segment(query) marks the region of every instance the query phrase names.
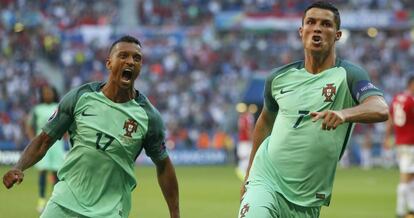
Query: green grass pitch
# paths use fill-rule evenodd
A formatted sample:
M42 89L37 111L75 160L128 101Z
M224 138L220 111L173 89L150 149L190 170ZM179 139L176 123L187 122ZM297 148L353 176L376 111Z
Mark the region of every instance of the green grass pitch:
M330 207L323 207L320 218L387 218L394 217L395 203L395 192L399 177L397 169L377 169L366 171L355 168L350 169L339 169L336 178ZM181 218L236 218L239 205L239 193L240 181L236 178L233 166L218 166L198 167L193 166L189 167L176 167L180 188ZM138 179L138 186L133 193L133 203L130 217L151 218L158 218L169 217L166 205L164 201L155 176L155 168L138 166L136 172ZM30 169L25 174L25 182L8 191L2 184L0 188L0 216L11 218L27 218L39 216L35 209L37 198L37 174L35 169ZM1 176L10 167L0 166Z

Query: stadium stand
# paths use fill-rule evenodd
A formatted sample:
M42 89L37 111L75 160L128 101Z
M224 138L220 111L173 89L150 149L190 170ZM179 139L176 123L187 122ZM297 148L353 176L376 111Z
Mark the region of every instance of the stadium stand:
M142 41L144 52L144 67L136 85L160 111L167 125L167 144L170 149L197 149L197 142L208 136L210 143L219 128L234 142L237 131L235 105L249 96L247 103L261 103L261 88L253 87L254 93L246 93L251 80L260 85L260 80L271 69L304 56L297 39L296 24L300 25L300 13L311 0L300 1L296 0L280 1L271 0L195 1L150 0L136 1L136 15L121 16L120 11L126 3L120 0L88 1L72 0L66 1L50 0L32 1L24 0L20 1L0 0L0 104L0 150L21 150L28 141L22 129L28 113L37 100L33 90L46 83L53 83L62 94L70 89L88 81L104 80L107 75L104 63L110 41L120 35L126 33L136 36ZM387 101L394 94L403 89L407 74L414 74L413 18L408 15L414 7L413 1L403 0L366 0L362 1L336 0L336 4L344 11L343 18L346 32L339 46L339 56L360 64L368 69L372 78L385 92ZM232 149L230 145L221 146L210 144L204 146ZM374 128L375 134L381 136L382 127ZM379 16L370 23L367 18L374 15ZM345 19L356 15L354 22ZM62 78L57 81L49 78ZM378 143L382 140L377 136ZM135 19L132 23L128 19ZM131 23L138 24L131 27Z

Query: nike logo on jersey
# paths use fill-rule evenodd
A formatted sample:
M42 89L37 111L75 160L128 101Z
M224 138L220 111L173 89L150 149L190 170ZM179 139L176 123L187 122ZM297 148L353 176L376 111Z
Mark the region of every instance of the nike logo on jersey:
M98 116L95 114L90 114L86 113L86 110L82 112L81 115L84 116Z
M280 92L280 94L283 94L294 91L295 90L285 90L281 89Z

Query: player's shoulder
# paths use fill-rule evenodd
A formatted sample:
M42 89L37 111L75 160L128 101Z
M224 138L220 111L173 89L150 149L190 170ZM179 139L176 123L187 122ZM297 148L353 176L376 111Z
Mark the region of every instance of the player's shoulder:
M68 109L73 112L75 106L81 97L86 93L94 92L99 90L104 84L104 82L90 82L92 83L87 83L75 88L74 88L65 94L59 104L60 108L64 108Z
M81 96L86 93L99 91L101 87L106 83L102 82L89 82L91 83L86 83L72 89L66 94L64 98L73 98L77 99Z
M299 61L292 62L276 68L272 69L270 74L267 76L267 80L271 80L277 76L282 74L287 73L292 69L300 69L304 68L304 62L303 60L299 60Z
M142 93L138 91L135 92L137 93L135 99L135 100L138 105L144 109L149 117L155 117L159 120L161 116L159 112L146 96Z
M345 69L347 73L354 74L358 74L365 73L366 71L363 67L355 63L343 59L337 58L336 63L336 67L341 67Z
M274 74L280 74L288 72L291 69L299 69L304 68L304 62L303 60L299 60L299 61L292 62L276 68L271 71L273 75Z
M99 91L103 86L106 83L102 82L88 82L90 83L86 83L78 87L73 89L74 91L78 93L93 92Z
M413 96L409 93L405 91L400 93L395 94L394 99L393 97L393 102L407 102L405 103L410 104L414 103L414 96Z

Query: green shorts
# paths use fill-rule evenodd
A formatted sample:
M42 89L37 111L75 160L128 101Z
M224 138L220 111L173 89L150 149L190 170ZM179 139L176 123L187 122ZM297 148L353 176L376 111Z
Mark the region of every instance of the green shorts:
M49 200L43 212L40 217L41 218L58 218L56 217L63 218L87 218L66 208L61 206L54 202L50 200Z
M246 192L243 197L238 214L238 218L315 218L319 217L321 207L305 207L294 204L290 202L279 193L271 190L270 188L263 184L256 182L254 183L250 182L246 187Z

